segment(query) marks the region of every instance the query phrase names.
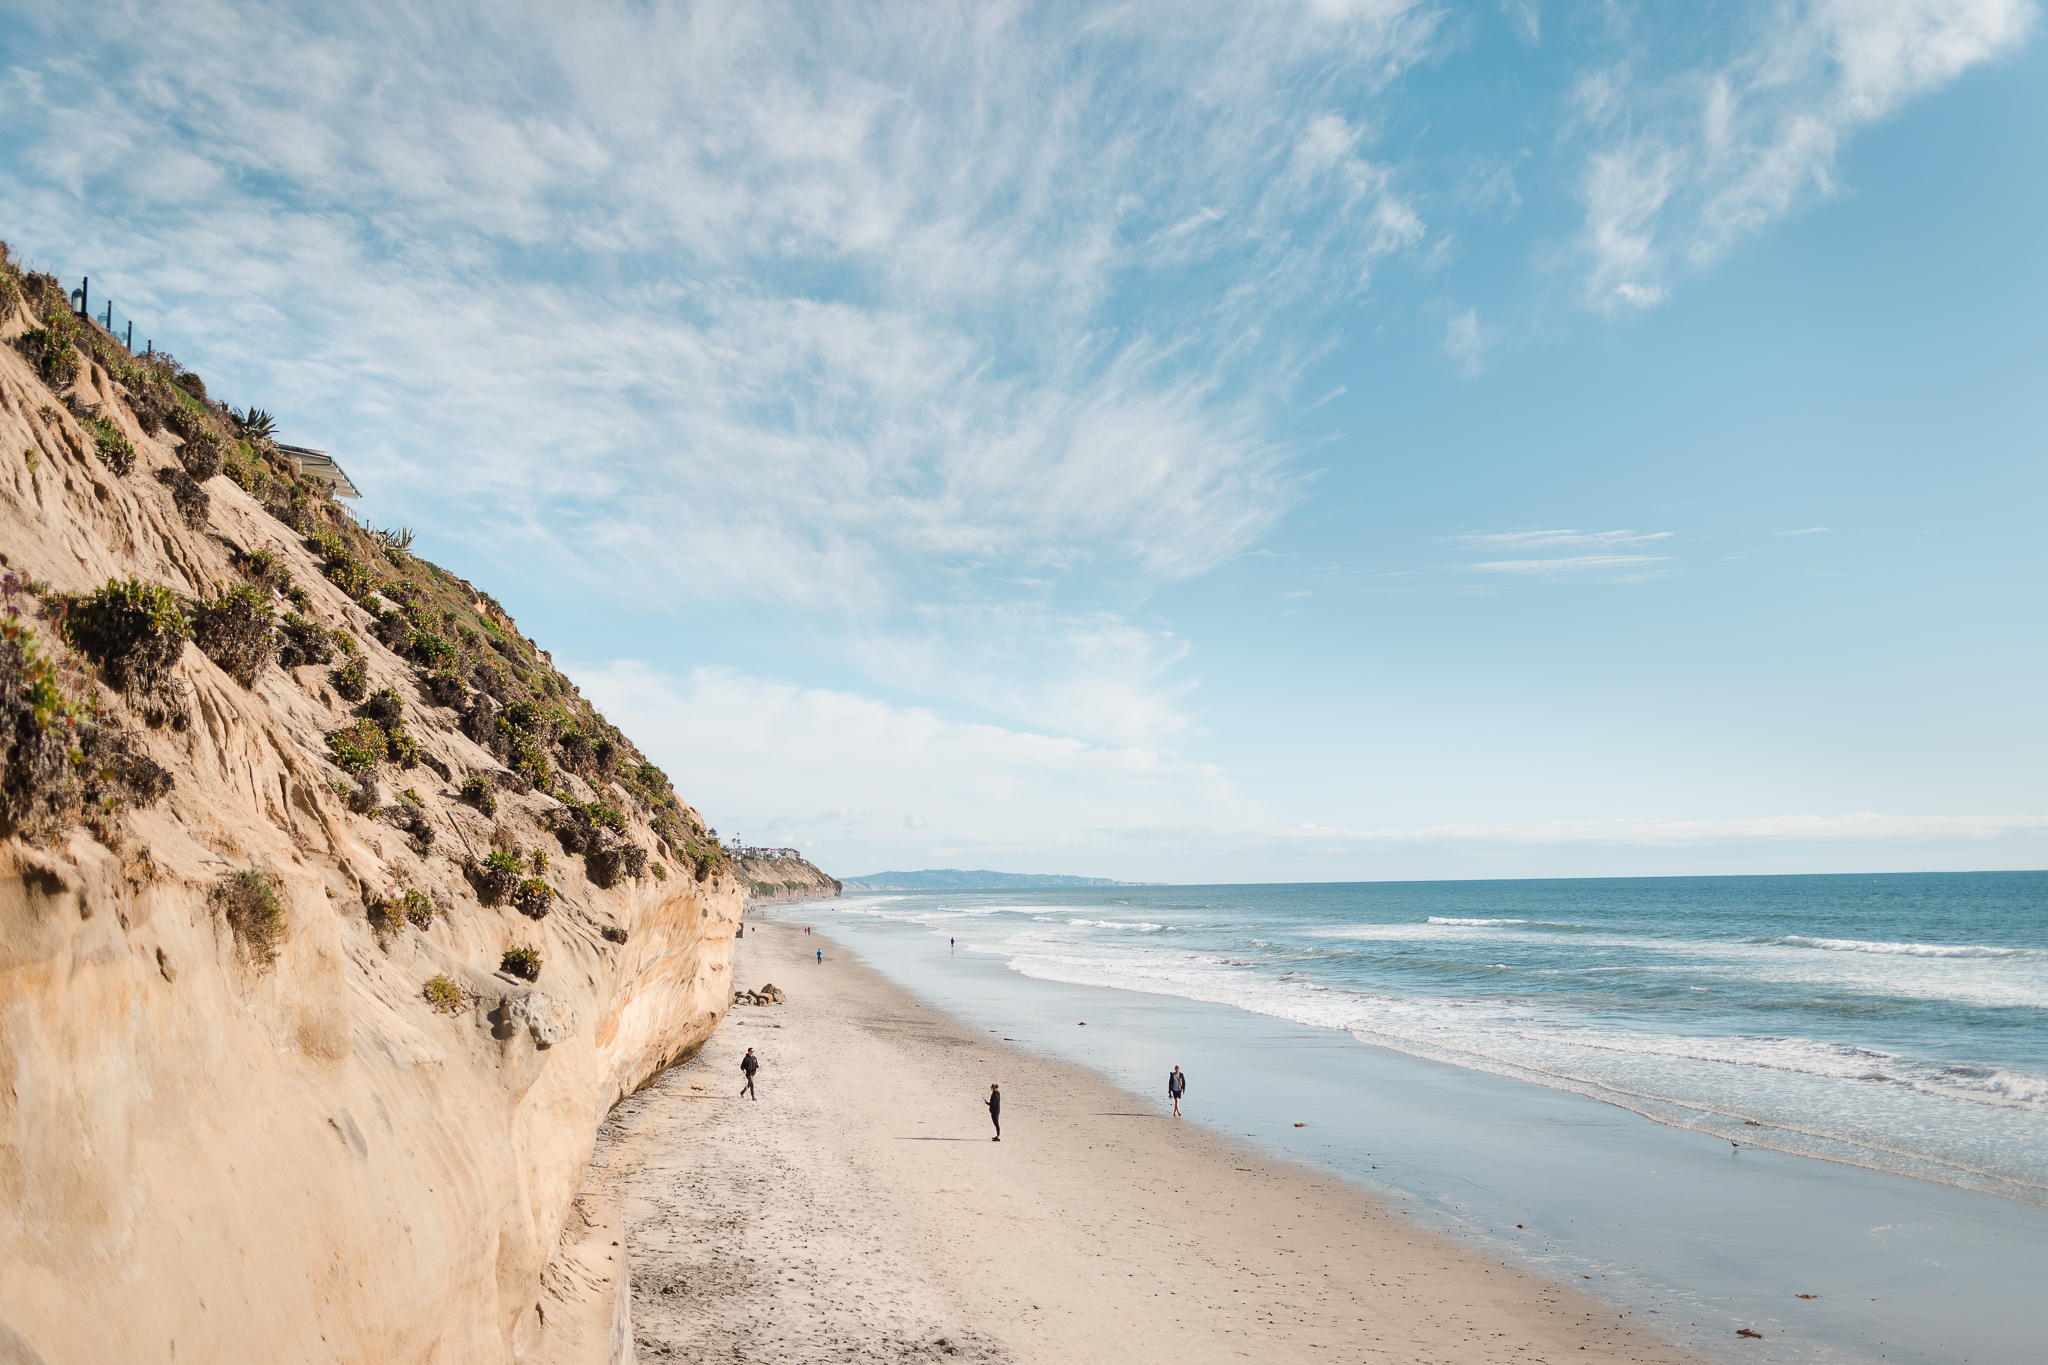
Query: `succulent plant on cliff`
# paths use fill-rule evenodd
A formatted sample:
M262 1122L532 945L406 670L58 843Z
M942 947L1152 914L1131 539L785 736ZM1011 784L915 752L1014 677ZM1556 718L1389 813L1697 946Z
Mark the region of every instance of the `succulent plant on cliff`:
M515 946L506 950L501 959L500 970L508 974L531 982L537 980L543 961L541 953L533 948Z
M14 833L34 838L54 833L78 813L92 811L104 818L127 806L151 805L171 790L171 776L149 758L129 734L98 722L87 678L43 652L37 633L21 621L12 599L26 588L16 574L4 576L9 613L0 619L0 838Z
M358 776L370 773L385 756L388 738L384 730L373 721L360 719L326 735L326 743L334 762L345 772Z
M275 416L260 408L251 408L246 413L238 412L231 413L238 433L243 439L258 443L273 440L276 426Z
M145 691L165 683L191 632L178 598L169 589L130 577L125 580L111 580L88 596L73 603L64 618L63 631L67 642L101 665L106 682L121 692Z
M214 908L225 918L246 955L259 969L270 965L276 958L279 944L284 935L287 917L277 880L266 872L251 869L230 873L218 883L210 895Z
M367 662L360 654L355 654L331 671L330 679L338 695L351 702L360 702L367 693L369 676Z
M133 471L135 460L134 446L111 419L101 416L86 419L85 425L94 439L98 459L117 475L124 477Z
M465 779L460 788L461 798L485 815L494 814L498 805L492 780L487 774L475 774Z
M15 340L15 345L46 385L60 391L71 386L76 380L80 365L80 358L74 343L77 332L76 324L66 327L53 316L45 326L28 330Z
M386 730L386 758L397 767L407 770L418 765L420 753L418 742L406 729L402 721Z
M403 653L414 662L431 669L449 669L460 660L460 654L456 647L438 633L424 629L412 630L404 643Z
M203 602L197 607L194 639L204 653L246 688L253 688L263 669L271 663L276 651L272 610L268 593L247 584L231 587L216 597Z
M405 923L400 902L394 898L383 898L370 901L366 908L366 916L381 946L388 947L392 939L397 936Z
M518 890L522 880L520 859L516 853L498 849L480 861L472 861L465 870L481 901L488 906L501 904Z
M404 919L415 927L423 930L430 926L438 911L432 900L424 893L416 889L407 889L399 900L400 909Z
M512 898L515 907L530 918L539 919L545 917L550 910L554 892L545 880L537 877L521 880Z

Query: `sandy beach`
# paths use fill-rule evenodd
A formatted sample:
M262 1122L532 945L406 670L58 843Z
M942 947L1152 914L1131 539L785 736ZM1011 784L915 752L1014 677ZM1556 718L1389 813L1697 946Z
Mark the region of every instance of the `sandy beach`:
M781 1007L738 1007L698 1057L617 1108L602 1129L586 1200L621 1210L632 1281L633 1334L641 1361L740 1362L963 1360L1034 1362L1265 1361L1678 1361L1695 1359L1612 1305L1407 1225L1407 1216L1330 1177L1253 1155L1076 1065L1036 1056L920 1003L829 941L788 924L757 924L741 942L736 979L752 988L773 982L790 996ZM749 1046L762 1058L758 1100L739 1099L738 1061ZM994 1143L982 1098L993 1080L1004 1089L1003 1142Z

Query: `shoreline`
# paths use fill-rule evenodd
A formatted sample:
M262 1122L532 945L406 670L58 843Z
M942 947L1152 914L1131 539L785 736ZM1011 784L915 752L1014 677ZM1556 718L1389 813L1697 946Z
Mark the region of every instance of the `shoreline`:
M1640 1315L1424 1228L1418 1219L1338 1177L1253 1151L1115 1085L1088 1067L1023 1049L917 998L825 935L758 919L738 945L736 985L777 984L790 995L786 1006L736 1007L699 1056L616 1108L601 1130L585 1198L621 1209L632 1268L633 1332L641 1361L966 1360L1016 1362L1114 1361L1698 1361ZM737 1099L737 1058L751 1045L763 1056L759 1101ZM992 1143L982 1097L994 1078L1006 1094L1004 1142Z
M1170 1063L1193 1063L1195 1120L1274 1157L1330 1172L1460 1243L1642 1314L1681 1346L1713 1360L1989 1362L2032 1358L2032 1321L2022 1309L2048 1265L2048 1223L2040 1206L1991 1193L1744 1144L1666 1123L1573 1091L1417 1056L1351 1034L1216 1002L1037 975L987 944L982 920L958 917L959 951L946 946L954 925L823 903L798 910L857 946L865 962L919 998L1144 1094Z

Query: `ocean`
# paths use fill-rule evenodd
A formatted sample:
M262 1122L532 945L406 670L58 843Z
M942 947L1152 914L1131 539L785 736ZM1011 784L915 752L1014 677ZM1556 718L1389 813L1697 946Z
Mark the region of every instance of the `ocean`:
M779 909L772 916L818 924L910 987L1006 1036L1092 1064L1145 1091L1158 1089L1167 1057L1190 1070L1194 1116L1293 1158L1321 1162L1400 1199L1451 1233L1490 1242L1553 1273L1579 1275L1625 1306L1687 1318L1689 1344L1721 1354L1736 1317L1777 1335L1760 1359L2034 1359L2032 1291L2048 1264L2048 872L1106 888L1062 891L870 895ZM1804 1278L1841 1290L1802 1301L1784 1285Z

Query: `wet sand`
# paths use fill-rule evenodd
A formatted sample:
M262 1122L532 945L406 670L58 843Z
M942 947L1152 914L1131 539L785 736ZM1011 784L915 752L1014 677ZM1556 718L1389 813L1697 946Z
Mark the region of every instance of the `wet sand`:
M1614 1306L1433 1235L1338 1179L1249 1153L1076 1065L1034 1055L926 1006L820 936L783 924L755 924L739 945L737 980L787 990L788 1005L737 1008L700 1056L617 1108L602 1129L585 1202L622 1211L637 1358L644 1362L1117 1361L1682 1362L1696 1359ZM738 1060L750 1045L762 1058L758 1101L739 1098ZM983 1098L994 1080L1005 1093L1003 1142L993 1143Z

